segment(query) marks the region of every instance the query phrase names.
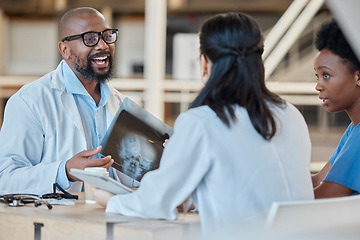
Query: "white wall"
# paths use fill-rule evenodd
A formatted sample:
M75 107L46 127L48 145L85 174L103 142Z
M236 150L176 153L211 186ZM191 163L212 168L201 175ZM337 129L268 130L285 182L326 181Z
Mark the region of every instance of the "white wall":
M144 43L145 27L143 18L120 18L115 25L119 30L119 36L118 40L116 44L116 75L120 77L128 77L134 74L132 69L134 64L144 64L144 54L145 56L144 47Z
M184 80L200 80L201 75L200 72L199 47L200 47L199 42L199 35L196 33L179 33L174 35L173 44L173 77L176 81L177 79Z
M59 61L59 54L57 46L58 40L57 25L57 21L47 20L48 21L40 20L18 19L9 19L6 29L6 34L4 42L4 62L3 71L5 75L42 75L54 69L57 65Z
M55 69L61 58L58 48L57 20L27 19L13 19L9 18L6 22L4 29L5 34L3 34L4 43L3 54L3 75L42 75ZM119 30L119 38L116 44L116 64L114 67L116 76L123 77L128 77L133 75L133 64L144 65L144 20L142 17L136 18L124 18L119 18L115 25Z

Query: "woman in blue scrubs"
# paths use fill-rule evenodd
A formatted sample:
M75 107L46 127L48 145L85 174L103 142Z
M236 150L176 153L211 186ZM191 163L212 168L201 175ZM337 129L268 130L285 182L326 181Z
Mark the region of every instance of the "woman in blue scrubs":
M351 122L344 134L337 148L327 163L320 172L312 177L314 189L315 197L320 198L338 197L356 194L360 193L360 130L359 126L360 118L360 62L349 45L336 22L332 20L321 27L317 34L315 44L319 52L314 62L314 69L316 73L317 82L316 89L319 93L319 97L322 102L322 106L326 108L328 112L334 112L345 111L350 118Z

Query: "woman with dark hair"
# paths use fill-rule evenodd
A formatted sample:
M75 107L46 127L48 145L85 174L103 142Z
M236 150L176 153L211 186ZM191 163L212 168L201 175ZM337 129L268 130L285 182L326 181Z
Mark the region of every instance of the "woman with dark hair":
M219 17L213 21L209 21L204 25L200 34L200 46L202 73L207 82L206 85L192 104L192 108L207 105L214 111L224 124L230 126L231 120L236 120L234 105L244 107L247 111L253 126L256 130L263 138L268 140L272 138L276 131L276 126L274 118L270 108L269 103L279 107L285 107L284 101L266 88L264 80L264 68L261 56L263 52L263 37L259 28L254 20L245 15L235 14L229 14L225 17ZM212 63L211 76L209 67ZM225 27L228 23L232 26Z
M130 194L111 197L96 193L98 203L107 206L106 211L139 217L173 219L177 218L177 207L191 195L200 216L202 228L208 233L214 230L231 228L264 220L272 203L276 201L285 201L314 199L309 170L311 145L306 124L302 116L296 108L268 90L264 82L264 68L261 56L263 49L263 38L257 23L250 17L242 13L226 13L210 18L203 24L200 34L200 56L202 76L206 84L188 111L181 114L176 121L173 134L164 150L159 169L150 172L145 175L138 190Z
M319 52L314 62L314 68L316 73L317 81L316 89L322 102L322 106L326 107L328 112L334 112L345 111L350 118L351 122L341 139L337 148L323 169L317 174L312 177L315 195L316 198L338 197L351 195L360 193L360 130L358 126L360 121L360 62L349 45L336 22L333 20L322 25L317 34L315 43L316 47Z

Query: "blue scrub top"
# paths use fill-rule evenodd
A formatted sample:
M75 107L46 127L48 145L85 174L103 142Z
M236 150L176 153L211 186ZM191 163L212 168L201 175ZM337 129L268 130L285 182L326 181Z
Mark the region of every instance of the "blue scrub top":
M337 148L330 158L330 162L332 163L332 166L324 180L334 182L345 186L355 191L354 194L360 194L360 130L359 123L355 128L352 122L343 135Z

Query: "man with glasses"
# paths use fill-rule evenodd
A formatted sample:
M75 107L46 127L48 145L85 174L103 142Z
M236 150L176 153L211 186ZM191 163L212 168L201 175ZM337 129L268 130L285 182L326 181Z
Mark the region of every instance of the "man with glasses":
M112 76L112 67L118 30L110 27L102 14L93 8L76 8L64 14L59 23L59 42L58 46L63 59L56 69L36 81L25 86L10 98L5 109L3 125L0 134L0 194L13 193L25 193L42 194L52 192L53 183L57 182L61 187L70 191L81 191L82 183L68 173L70 168L103 167L109 169L114 160L109 156L101 156L99 145L107 129L122 101L122 97L120 93L106 83ZM116 179L115 170L111 168L110 175Z

